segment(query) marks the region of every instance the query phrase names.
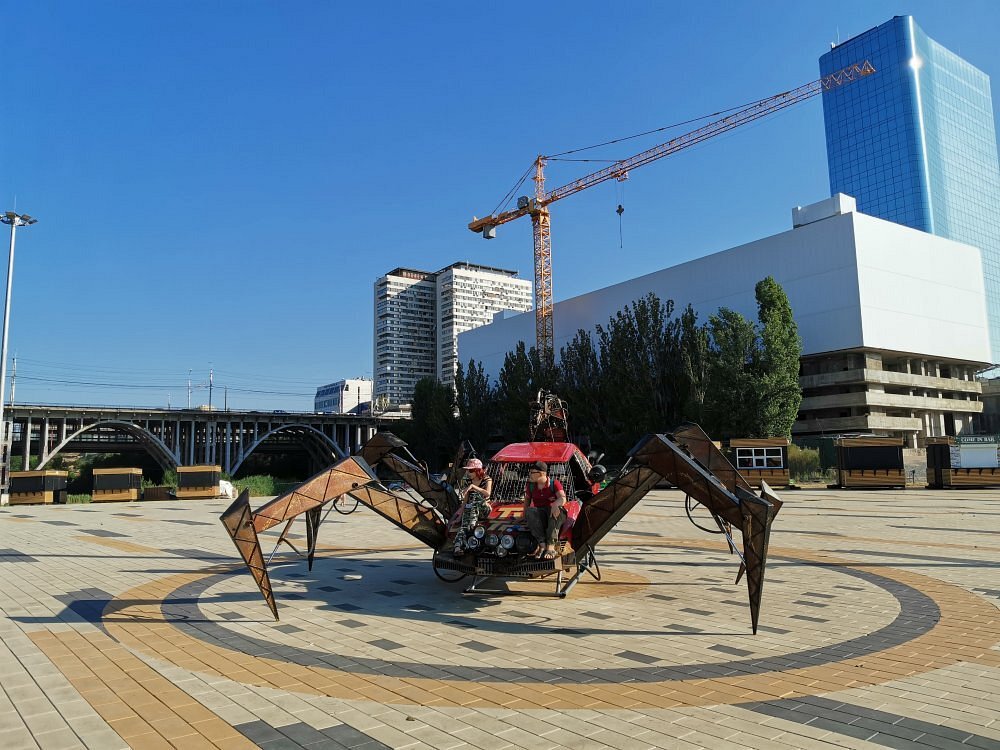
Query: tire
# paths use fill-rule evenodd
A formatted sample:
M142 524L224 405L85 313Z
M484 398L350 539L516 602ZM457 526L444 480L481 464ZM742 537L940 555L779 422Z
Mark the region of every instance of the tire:
M448 569L443 569L438 567L438 557L439 553L436 549L433 554L432 564L435 575L444 582L449 583L455 583L465 578L468 574L464 572Z

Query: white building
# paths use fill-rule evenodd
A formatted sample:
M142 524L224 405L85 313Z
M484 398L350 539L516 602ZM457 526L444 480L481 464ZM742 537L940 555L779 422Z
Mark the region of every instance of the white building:
M981 389L974 375L990 361L984 288L979 249L856 212L854 199L840 195L794 212L792 230L557 303L554 308L556 354L581 328L589 330L649 291L682 307L691 303L702 321L721 307L728 307L752 319L756 318L755 283L770 274L783 286L792 307L803 344L801 382L804 399L792 434L809 435L864 431L903 436L913 448L921 437L960 433L971 429L973 415L982 412ZM519 341L534 342L534 316L521 314L460 335L459 357L481 361L495 379L505 355Z
M450 385L454 381L458 334L490 322L496 312L507 310L526 311L532 308L532 289L530 281L518 279L515 271L466 263L456 263L434 273L404 268L396 268L375 282L374 372L375 376L374 397L385 396L391 404L405 404L411 401L415 384L422 378L432 377Z
M490 323L497 312L532 310L532 285L530 281L517 278L516 272L502 269L457 262L437 273L437 345L436 370L438 379L443 383L454 384L458 351L457 340L459 334Z
M317 389L314 401L314 408L315 412L336 413L356 413L360 411L362 406L372 403L372 380L365 378L358 379L344 379L322 386Z
M385 396L391 404L410 403L416 382L425 377L435 377L436 345L435 325L437 300L435 274L411 269L397 268L375 281L374 308L374 397Z

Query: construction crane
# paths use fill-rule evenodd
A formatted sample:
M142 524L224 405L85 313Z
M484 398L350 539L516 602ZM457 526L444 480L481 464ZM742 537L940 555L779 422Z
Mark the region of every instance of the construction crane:
M825 91L845 85L876 72L868 60L861 63L855 63L829 75L796 88L749 104L724 117L559 187L549 191L545 188L544 169L550 157L539 155L534 162L534 197L522 196L517 199L517 208L481 218L474 217L467 227L487 239L496 238L496 227L527 215L531 216L533 228L536 334L536 349L542 362L554 364L551 243L549 206L559 200L612 179L623 181L628 179L630 171L809 99Z

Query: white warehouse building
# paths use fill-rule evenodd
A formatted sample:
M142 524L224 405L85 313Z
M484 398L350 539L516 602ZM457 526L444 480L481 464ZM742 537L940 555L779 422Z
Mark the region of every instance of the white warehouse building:
M332 413L360 413L365 406L372 404L372 380L365 378L356 379L343 379L318 387L314 399L314 408L315 412Z
M910 447L922 446L923 437L960 434L972 430L973 416L982 412L981 387L974 375L990 363L984 286L979 249L856 212L854 198L840 194L816 204L794 210L791 230L554 304L554 335L556 354L581 329L590 330L650 291L682 308L690 302L702 321L722 307L728 307L751 319L756 319L755 283L769 275L782 285L790 301L803 343L800 378L804 396L793 436L865 432L902 436ZM534 342L534 314L528 313L502 319L458 336L460 360L478 359L495 379L506 355L519 341Z

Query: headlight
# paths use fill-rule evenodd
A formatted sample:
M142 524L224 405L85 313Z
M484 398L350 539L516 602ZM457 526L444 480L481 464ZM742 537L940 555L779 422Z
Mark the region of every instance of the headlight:
M481 539L485 536L486 532L485 528L481 526L478 526L474 528L473 534L476 539Z
M466 546L470 549L477 549L480 545L480 541L477 537L473 536L473 537L468 538L466 542Z
M515 541L514 537L510 534L504 534L499 541L500 547L505 551L512 549L514 547Z
M495 533L491 533L486 536L486 542L487 546L496 547L499 542L499 535Z

